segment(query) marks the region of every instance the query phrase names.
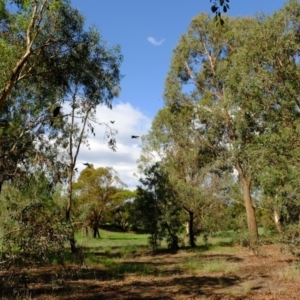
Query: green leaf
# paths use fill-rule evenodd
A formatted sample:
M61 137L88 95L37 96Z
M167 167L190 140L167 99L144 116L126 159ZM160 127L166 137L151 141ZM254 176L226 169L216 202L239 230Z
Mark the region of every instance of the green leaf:
M218 7L214 5L211 7L211 10L214 14L218 9Z

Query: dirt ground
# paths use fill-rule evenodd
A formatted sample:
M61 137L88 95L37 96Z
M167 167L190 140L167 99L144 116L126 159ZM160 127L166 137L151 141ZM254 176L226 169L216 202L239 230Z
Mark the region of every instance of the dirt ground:
M120 259L110 267L95 263L87 268L79 268L74 266L43 268L31 270L22 273L24 277L24 290L15 291L14 298L5 296L8 291L3 287L8 274L0 273L0 299L86 299L90 300L95 299L154 299L168 300L173 299L179 300L204 299L216 300L223 299L269 299L300 299L300 263L290 253L282 252L279 245L268 245L261 248L259 255L252 253L249 249L240 247L228 247L216 250L206 251L198 251L180 250L177 254L164 253L153 256L149 254L145 255L135 253L128 257ZM98 260L101 261L101 253Z

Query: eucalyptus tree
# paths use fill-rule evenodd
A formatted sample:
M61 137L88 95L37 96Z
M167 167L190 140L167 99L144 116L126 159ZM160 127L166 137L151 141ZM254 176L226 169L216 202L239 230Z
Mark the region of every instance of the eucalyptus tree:
M75 85L73 92L69 98L63 99L65 100L65 108L70 112L64 116L58 115L55 119L55 123L53 125L58 127L60 131L58 135L55 139L55 145L62 149L66 149L67 154L64 158L65 164L65 170L67 178L67 196L66 210L65 208L67 222L71 222L71 216L73 201L73 183L75 175L77 160L82 144L89 146L88 139L89 133L95 136L95 131L94 126L96 125L105 126L106 130L105 136L108 142L108 146L113 150L115 150L115 145L116 141L114 137L116 133L108 124L99 122L96 117L97 106L103 105L102 99L99 101L98 97L86 99L84 93L79 92L82 87ZM76 244L73 233L71 240L71 246L72 252L76 252ZM106 105L110 107L109 98L104 98L103 100L107 101ZM94 77L97 78L98 72L96 67ZM69 106L66 105L69 102Z
M230 65L230 59L233 52L239 45L238 40L230 33L238 28L242 30L249 27L255 20L250 19L240 20L227 20L224 26L217 28L209 16L202 14L193 19L186 35L183 35L179 43L174 52L169 73L166 80L165 91L165 100L166 106L171 108L178 107L192 106L195 113L197 122L200 124L199 129L201 133L202 143L208 150L206 156L210 156L221 162L225 165L229 163L238 171L240 181L242 182L249 229L250 233L257 238L257 227L254 209L252 204L250 188L251 184L251 174L247 169L248 165L246 159L242 159L243 146L247 142L239 134L237 120L233 114L240 109L230 105L228 100L225 95L226 89L225 85L227 70Z
M288 207L295 209L295 198L299 183L297 179L299 156L299 127L300 123L299 80L300 71L299 66L299 44L300 40L299 33L299 21L300 5L298 1L290 1L279 11L269 16L260 15L249 35L240 34L243 46L240 50L235 52L233 62L228 71L227 90L227 97L233 99L237 106L242 107L239 115L244 115L243 132L253 146L249 150L258 153L256 160L255 169L258 176L258 188L262 190L263 195L268 199L268 206L272 213L277 228L280 232L279 221L283 216L285 210L288 216Z
M109 167L104 168L102 167L95 169L86 167L80 174L79 178L74 184L74 190L77 201L77 212L79 219L88 224L89 227L92 228L94 238L100 237L99 230L99 226L110 212L114 210L120 205L119 198L115 196L125 185L120 178L118 173L113 168Z
M258 177L259 184L261 188L261 195L259 205L260 208L268 211L273 220L273 224L279 233L283 233L285 227L291 224L299 224L299 219L300 209L299 211L300 203L298 198L299 192L299 180L298 176L299 172L299 165L291 165L291 162L286 160L280 159L282 160L275 165L271 164L265 167Z
M216 224L214 219L219 218L223 211L221 208L224 204L220 197L224 192L224 188L226 173L228 166L223 166L223 173L219 173L220 164L211 148L214 142L213 140L208 142L202 138L201 131L203 126L197 121L194 109L191 104L184 107L166 107L160 110L153 121L151 129L148 135L143 138L143 156L156 151L162 162L161 167L168 178L169 183L176 194L176 205L187 214L187 218L182 218L187 220L187 233L191 247L195 246L195 237L201 233L207 232L211 232L217 228L211 224ZM141 161L145 158L141 157Z
M53 131L49 131L49 123L48 114L44 100L52 101L52 95L45 95L39 91L39 87L29 87L24 92L20 91L13 91L12 95L14 98L14 105L10 105L12 101L7 101L0 109L1 114L0 121L0 139L1 143L0 150L0 185L6 181L23 178L34 172L38 169L47 171L51 180L51 185L54 186L58 183L61 183L64 176L64 162L60 159L58 150L53 145L53 138L57 134Z
M62 100L66 103L69 103L69 113L66 117L65 125L61 127L62 134L56 140L58 145L64 148L68 149L68 162L67 166L68 180L68 184L66 214L66 219L70 221L72 202L72 195L73 181L76 164L81 145L84 143L88 145L88 131L95 136L94 125L101 125L105 127L105 137L108 143L108 147L115 151L116 140L115 137L116 131L111 128L107 123L99 122L96 117L96 113L99 106L104 105L112 109L112 102L113 98L118 96L120 88L119 84L121 77L119 70L121 59L118 47L108 48L100 37L98 33L93 30L89 44L83 58L78 63L84 65L88 68L87 74L81 73L74 74L73 84L70 88L71 93Z
M217 159L231 164L236 171L241 182L249 232L252 237L258 238L254 204L252 200L252 189L256 183L260 172L264 173L264 167L269 164L275 164L289 157L294 161L298 159L299 153L297 149L299 110L298 98L299 92L298 82L299 78L298 57L298 23L299 3L291 0L280 12L268 17L260 16L256 18L227 19L223 27L216 27L209 16L201 15L193 19L187 34L183 35L174 53L169 74L166 80L165 98L166 106L171 108L192 105L196 111L197 119L203 126L202 136L209 146L209 138L214 137L215 141L213 151Z
M90 45L92 31L84 31L84 19L77 9L72 8L69 0L52 0L6 1L1 1L0 51L2 59L1 62L1 68L2 72L0 82L0 107L6 101L17 84L24 80L29 86L32 81L37 82L45 81L44 87L50 86L45 83L56 84L62 91L67 91L73 78L73 74L86 74L80 78L88 80L87 76L89 69L87 65L80 63ZM90 89L86 92L93 94L94 90Z
M47 139L55 139L63 126L63 115L54 116L54 111L65 102L71 103L71 108L75 110L74 95L87 100L76 104L76 109L92 111L100 104L111 106L112 99L118 95L121 76L119 70L122 57L118 46L109 48L95 28L84 30L84 18L78 11L70 6L70 1L48 0L39 1L34 0L30 1L11 1L10 6L6 0L1 2L0 52L2 57L1 62L0 92L1 98L0 105L3 109L1 116L1 128L12 133L16 132L13 122L20 121L20 131L14 134L22 138L27 132L33 132L32 136L43 138L47 132ZM110 145L114 146L113 139ZM45 143L45 139L40 143Z
M86 129L93 131L92 123L97 107L101 105L112 107L112 100L119 94L121 77L119 69L122 59L119 46L109 47L95 28L85 29L84 19L77 9L72 8L68 0L31 0L27 1L2 1L0 11L1 22L0 31L0 52L1 56L0 93L1 124L0 135L1 142L0 157L1 183L15 178L17 174L24 176L34 167L46 168L52 185L68 180L69 186L69 198L66 208L66 220L70 222L72 181L77 157L81 143L87 140ZM108 126L107 135L109 147L114 148L115 144L114 133ZM68 149L69 158L62 156L63 149ZM78 125L82 121L83 126Z

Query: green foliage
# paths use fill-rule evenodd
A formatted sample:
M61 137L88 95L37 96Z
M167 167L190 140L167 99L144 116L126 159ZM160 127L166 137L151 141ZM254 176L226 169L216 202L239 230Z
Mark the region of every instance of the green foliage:
M117 225L116 226L124 231L128 230L129 228L134 229L136 226L137 219L135 215L135 203L136 191L124 190L119 190L113 197L118 204L119 202L119 205L112 212L112 218L111 216L112 222Z
M0 54L1 58L0 67L0 107L1 111L0 130L0 140L2 146L0 150L0 182L11 180L15 177L24 175L24 171L30 169L33 163L44 169L45 165L53 172L53 186L67 178L68 164L63 157L59 157L59 147L75 146L78 140L71 145L66 137L71 129L75 136L78 127L69 125L70 121L65 114L61 113L53 118L53 109L64 104L76 105L77 111L76 119L81 119L87 111L95 112L97 105L104 104L110 107L112 99L118 95L121 76L119 69L122 57L118 46L108 47L106 43L95 28L85 29L83 16L75 9L70 6L70 0L47 0L45 1L12 1L18 6L5 6L0 11L6 16L2 21L0 31ZM75 103L70 99L73 95L76 99ZM94 131L88 122L89 130ZM6 4L7 0L0 2Z
M154 253L156 251L161 240L165 237L170 248L176 250L178 249L178 234L181 227L180 212L181 208L178 204L176 194L171 186L167 176L159 163L155 163L152 167L145 171L145 178L139 179L143 186L139 186L137 190L136 201L136 211L139 215L139 218L145 228L150 234L149 242Z
M245 210L243 203L234 201L234 202L228 204L225 209L223 223L224 229L233 230L245 230L247 226L247 222L244 210Z
M62 262L65 249L65 242L68 237L68 229L64 222L64 218L60 209L53 202L52 196L47 183L49 183L44 174L36 174L36 178L32 178L26 182L21 182L17 187L7 184L4 187L1 198L1 205L3 209L1 213L1 225L3 229L1 239L2 248L1 267L8 268L12 266L31 267L37 264L48 264L50 259L55 256L58 262Z
M280 240L284 245L283 249L284 248L290 252L297 257L299 257L300 255L299 249L300 243L300 232L299 225L297 224L291 224L287 226L286 225L285 229L282 234Z
M122 60L119 46L109 47L95 28L86 29L84 18L77 9L72 8L70 0L50 0L40 1L22 0L10 1L2 0L0 4L0 116L0 185L1 217L0 221L1 233L0 237L1 251L0 264L1 268L10 268L6 284L14 287L15 296L21 294L21 284L28 282L22 277L15 276L14 270L18 267L32 267L52 263L61 263L67 258L66 241L75 241L73 237L74 229L72 222L65 216L62 192L57 190L70 178L70 169L74 170L76 160L69 162L63 154L68 147L72 150L86 140L86 132L80 133L80 126L74 119L79 120L94 134L92 123L98 105L103 104L112 107L111 102L119 93L121 76L119 68ZM68 103L73 110L73 120L67 112ZM79 248L73 258L83 260ZM115 140L110 139L109 147L114 148ZM111 138L113 130L107 137Z
M119 177L118 173L113 168L109 167L104 168L102 167L96 169L88 167L82 171L77 181L73 186L75 195L75 212L81 222L85 225L93 229L93 235L95 239L99 235L98 228L101 223L105 223L105 219L109 216L110 212L116 209L116 207L122 204L123 198L118 197L117 194L124 186L124 184Z
M158 149L167 156L168 145L173 151L172 155L177 162L179 157L186 157L188 152L185 146L190 139L181 138L182 143L175 143L180 150L174 151L174 137L181 137L180 132L198 132L201 145L189 144L189 148L200 149L200 167L209 165L218 174L224 174L224 170L235 169L241 184L246 212L248 229L252 236L257 237L257 225L254 207L261 204L264 208L263 197L267 198L267 208L273 213L279 213L279 220L282 215L290 216L292 221L298 213L296 197L298 182L295 176L299 158L299 145L295 141L299 140L299 112L300 104L298 100L299 90L299 50L297 46L299 38L299 20L297 16L300 10L298 1L289 1L279 12L269 16L261 15L255 18L228 18L222 27L217 27L209 16L202 14L193 19L187 33L182 36L175 50L165 86L165 108L174 118L178 118L177 127L173 125L171 131L167 121L160 128L160 136L156 143ZM184 123L180 117L187 111L191 111L190 123ZM212 9L216 13L220 5L227 5L226 0L213 5ZM196 134L186 134L194 143ZM176 156L182 150L185 155ZM160 138L164 135L165 139Z
M207 141L203 135L202 126L197 118L196 112L193 108L191 99L188 103L181 105L174 100L175 103L169 103L164 109L160 110L153 121L151 131L143 140L143 155L141 159L141 169L143 163L148 161L146 157L148 153L155 151L163 161L162 167L164 172L168 175L169 183L176 194L177 198L177 205L181 207L182 213L182 222L189 222L189 233L191 246L194 246L195 236L204 231L209 232L219 229L220 222L215 222L211 220L217 218L222 219L224 192L231 177L230 168L227 164L217 159L215 152L213 148L217 147L214 140ZM173 86L166 86L166 93L170 92L173 98Z
M56 85L57 90L67 94L75 83L80 86L85 97L97 103L104 103L109 105L112 98L116 96L120 80L119 65L122 58L118 45L109 49L96 30L92 28L86 31L84 27L84 19L77 9L72 8L68 0L47 0L43 2L39 1L18 3L19 10L8 12L10 17L7 23L7 30L0 31L4 40L8 41L8 45L18 46L13 61L3 70L5 74L12 74L0 81L0 105L7 101L11 91L15 86L17 82L24 81L28 87L33 83L39 83L45 86Z
M76 234L76 238L79 244L84 248L93 248L102 253L112 254L116 252L120 257L123 252L128 252L132 249L141 248L148 248L147 245L149 234L143 234L129 233L108 231L103 229L101 232L101 239L93 239L88 236L86 236L84 232L79 232Z

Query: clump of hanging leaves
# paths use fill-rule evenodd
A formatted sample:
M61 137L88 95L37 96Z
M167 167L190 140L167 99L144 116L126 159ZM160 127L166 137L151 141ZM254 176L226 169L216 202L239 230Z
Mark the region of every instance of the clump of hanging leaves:
M222 13L226 13L227 12L229 8L229 4L230 0L211 0L209 1L214 3L213 4L211 7L211 11L215 14L215 21L218 23L216 24L224 25L224 21L222 18Z

